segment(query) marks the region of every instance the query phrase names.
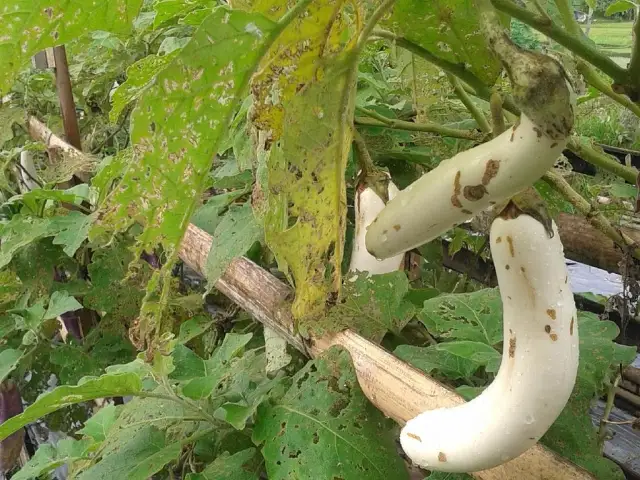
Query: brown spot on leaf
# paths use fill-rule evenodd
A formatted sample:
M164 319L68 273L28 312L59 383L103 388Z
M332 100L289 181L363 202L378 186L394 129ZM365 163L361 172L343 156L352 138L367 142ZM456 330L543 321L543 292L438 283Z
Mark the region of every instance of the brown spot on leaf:
M500 161L492 159L487 161L482 179L482 185L488 185L493 178L495 178L499 170L500 165Z
M399 231L401 228L402 227L398 224L394 225L393 227L395 231Z
M515 251L512 237L511 236L507 236L506 238L509 245L509 250L511 257L514 257L515 255Z
M468 215L471 215L472 213L471 211L466 209L462 209L461 212Z
M512 337L514 338L510 338L509 343L509 349L508 354L509 352L509 357L512 358L515 356L516 346L516 337Z
M550 333L551 331L551 326L549 325L545 325L545 331L546 333Z
M466 199L470 201L477 201L483 199L484 195L488 193L484 185L481 184L477 185L472 185L474 186L469 185L465 186L463 190L463 194Z
M421 437L415 434L411 433L407 433L407 436L420 442L422 442Z
M447 460L446 454L443 452L439 452L438 456L438 460L441 462L446 462Z
M550 336L551 340L555 342L558 338L557 334L554 333L550 334Z
M575 320L573 316L570 323L570 335L573 335L574 325L574 320Z
M547 309L546 312L549 317L554 320L556 319L556 310L554 309Z

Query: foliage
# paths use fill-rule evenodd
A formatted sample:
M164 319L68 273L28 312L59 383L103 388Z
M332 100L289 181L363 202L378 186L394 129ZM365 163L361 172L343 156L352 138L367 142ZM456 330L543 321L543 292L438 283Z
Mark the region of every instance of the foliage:
M70 435L56 444L44 443L13 479L39 478L66 464L73 479L176 477L190 480L282 478L400 479L410 477L395 444L399 429L370 403L359 386L349 353L333 348L310 362L283 345L275 352L273 330L263 333L256 320L229 303L215 288L233 259L245 255L292 286L291 311L297 333L316 337L348 328L452 386L468 400L479 394L499 371L502 343L501 303L497 291L444 267L445 258L462 252L488 263L486 238L459 227L406 255L406 271L374 276L347 273L354 226L354 189L363 165L351 146L355 130L363 137L375 167L387 170L402 189L446 158L475 144L469 140L361 123L363 112L405 122L436 121L452 129L473 130L478 126L440 68L386 40L385 35L400 35L442 61L463 69L485 87L509 94L500 65L480 34L478 10L468 0L398 1L378 19L377 31L369 21L382 2L243 0L222 5L212 0L93 0L79 10L73 2L6 0L0 8L0 61L4 68L0 120L0 381L16 381L27 408L0 425L0 440L34 422ZM541 442L601 478L620 478L620 470L601 456L587 409L620 367L632 360L632 349L613 343L619 330L611 323L580 312L581 359L578 382L569 405ZM60 137L64 131L54 71L29 68L30 57L42 49L65 44L85 159L29 138L26 116L35 115ZM603 143L631 147L637 145L637 118L594 90L581 97L575 132ZM567 176L575 189L594 205L599 194L612 197L611 205L600 209L611 221L629 213L637 189L616 179ZM210 234L213 243L198 279L178 257L189 222ZM572 205L542 181L534 184L552 213L577 213ZM541 37L524 24L511 19L511 36L521 47L540 50ZM19 180L21 151L33 153L37 187L29 190ZM596 10L618 15L629 6L625 1L598 3ZM555 2L538 2L555 22L561 21ZM489 118L489 107L480 89L472 103ZM426 477L434 480L470 477L436 472ZM90 183L80 183L72 173L92 173ZM277 369L269 364L277 353L286 359ZM253 305L252 315L261 314L266 305ZM365 41L370 30L384 35Z

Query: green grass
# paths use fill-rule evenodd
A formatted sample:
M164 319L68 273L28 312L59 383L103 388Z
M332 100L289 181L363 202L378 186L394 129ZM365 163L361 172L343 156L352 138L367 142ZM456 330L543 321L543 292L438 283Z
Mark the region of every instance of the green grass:
M632 45L632 22L610 22L597 19L592 25L589 36L601 49L610 51L615 54L630 54ZM582 28L585 28L583 24Z

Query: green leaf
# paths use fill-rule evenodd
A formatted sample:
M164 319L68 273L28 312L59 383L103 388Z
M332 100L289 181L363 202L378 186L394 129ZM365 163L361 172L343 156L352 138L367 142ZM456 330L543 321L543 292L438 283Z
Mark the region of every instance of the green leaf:
M0 150L6 142L13 139L14 137L13 125L17 123L23 123L27 117L26 111L22 108L6 104L1 106L0 107Z
M142 384L140 379L136 374L127 373L123 374L108 374L95 378L88 378L76 386L60 386L49 392L42 395L21 414L11 418L0 425L0 440L4 439L19 429L43 416L69 405L105 397L134 395L142 390Z
M484 343L469 341L452 341L424 347L419 347L404 345L398 346L394 352L398 357L429 374L435 371L450 379L462 379L470 377L481 367L486 367L487 372L497 372L501 361L501 354L492 347Z
M185 344L207 331L213 325L213 321L211 318L201 315L200 315L181 323L179 334L176 340L179 344Z
M40 478L45 474L63 465L79 460L88 459L90 449L93 444L92 439L77 440L69 438L61 440L55 446L48 444L42 444L37 450L35 454L20 471L15 474L12 478L14 480L28 480Z
M22 248L48 235L50 221L47 219L18 215L14 215L10 221L0 228L0 236L2 240L0 247L0 269L8 265L15 254Z
M590 9L595 10L596 8L596 0L585 0L585 2Z
M120 449L102 457L100 461L80 474L77 480L111 480L116 479L139 480L146 480L159 471L167 464L177 459L181 451L182 447L179 442L167 443L166 434L154 426L145 426L122 444Z
M243 190L240 190L221 194L211 197L206 203L195 211L191 219L191 223L204 230L212 236L215 232L216 228L224 216L220 215L231 203L247 192Z
M0 15L0 63L4 67L0 88L3 93L13 83L15 75L27 63L31 57L44 48L67 43L92 30L100 30L117 33L127 33L142 4L142 0L94 0L83 5L57 2L49 0L5 0Z
M624 12L628 10L633 9L637 4L633 2L628 0L620 0L610 4L607 8L605 12L605 16L610 16L614 14ZM594 9L595 9L595 5L589 5ZM590 2L595 3L595 0L590 0Z
M97 375L101 373L100 367L97 361L77 346L67 345L63 345L52 350L50 356L50 362L60 367L58 374L61 384L76 384L82 377Z
M188 43L165 69L158 73L154 82L140 97L131 118L131 138L134 145L134 160L104 206L101 221L92 231L91 238L102 235L106 231L121 231L129 227L133 221L130 215L131 208L147 220L144 233L138 237L137 251L152 250L159 244L164 247L166 255L170 257L181 241L194 208L204 187L212 158L234 112L239 99L264 52L278 33L274 23L261 16L219 7L201 25Z
M1 351L0 354L0 383L4 381L7 377L17 366L19 362L22 357L23 353L22 351L8 348Z
M480 14L474 3L467 0L439 0L428 2L416 2L412 0L398 0L395 4L392 17L389 24L395 32L424 48L437 57L456 64L465 65L487 85L492 85L496 80L502 68L499 61L490 51L483 35L479 30ZM506 21L505 28L509 25Z
M319 359L310 362L294 376L292 385L282 398L263 404L259 409L253 433L253 441L262 446L268 478L272 480L295 478L315 479L336 478L365 478L369 480L408 479L408 473L396 450L397 427L370 403L360 389L348 353L333 347Z
M216 2L209 0L160 0L155 2L154 7L156 14L154 21L154 27L157 27L170 20L177 18L184 17L192 11L207 5L215 4Z
M609 190L612 195L619 198L631 198L635 199L638 193L638 189L633 185L628 184L624 183L615 183L611 185Z
M198 474L191 474L187 475L186 480L258 480L260 477L260 458L256 449L250 448L231 455L227 452L217 457L215 461L206 467L204 471Z
M100 409L85 422L84 427L76 432L77 434L81 434L92 438L95 442L101 442L105 440L118 417L122 412L122 406L106 405Z
M480 342L493 346L497 344L503 340L502 321L502 305L498 289L484 289L476 292L461 294L447 294L425 301L423 309L418 315L431 334L442 338Z
M77 211L73 211L64 216L55 217L52 221L50 229L52 234L55 234L52 244L64 246L63 250L69 256L73 256L80 246L87 238L91 227L97 218L97 214L85 215Z
M346 328L352 328L363 336L377 343L388 331L399 332L411 319L415 313L415 305L404 299L409 289L409 283L405 273L399 271L385 274L370 276L365 272L352 275L347 278L343 288L343 301L330 309L325 318L302 323L303 326L320 335L327 332L336 332Z
M48 307L44 315L44 320L54 319L64 313L78 310L84 308L75 298L71 296L65 291L56 291L51 296Z
M216 228L212 240L212 247L208 254L205 275L211 288L217 282L233 259L246 253L253 244L261 239L263 234L261 226L255 221L251 205L247 203L242 206L231 206Z

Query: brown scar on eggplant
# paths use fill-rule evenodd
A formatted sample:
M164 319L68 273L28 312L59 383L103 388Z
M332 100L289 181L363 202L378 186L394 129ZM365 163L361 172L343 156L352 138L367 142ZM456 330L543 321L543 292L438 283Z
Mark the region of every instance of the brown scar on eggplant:
M470 215L474 212L470 212L472 211L466 209L462 209L461 212L468 215Z
M521 266L520 269L522 273L525 273L526 271L525 267Z
M549 334L551 331L551 326L549 325L545 325L545 332Z
M511 236L507 236L506 238L509 245L509 250L511 257L515 257L515 251L512 237Z
M553 143L552 143L550 147L551 149L555 148L558 144L559 143L555 142Z
M495 178L498 173L500 166L500 160L489 159L486 164L484 173L482 179L482 185L486 186L490 183L493 178Z
M503 238L499 236L498 238L497 236L496 243L496 244L501 243L502 239Z
M536 127L533 128L533 129L536 133L538 138L541 138L543 134L542 130Z
M552 341L556 342L558 338L557 334L553 333L549 335Z
M416 440L420 442L422 442L421 437L415 434L411 433L407 433L407 436Z
M457 172L454 179L454 192L451 198L451 202L453 206L458 208L462 208L462 204L458 198L461 192L461 182L460 184L461 171L457 171Z
M511 267L507 264L505 267L506 270L509 270L510 268Z
M488 193L485 186L481 184L477 185L472 185L474 186L469 185L465 186L463 190L463 194L466 199L470 201L477 201L483 199L484 195Z
M394 225L393 227L395 231L399 231L401 228L402 227L398 224Z
M443 452L439 452L438 456L438 460L441 462L447 462L447 458L445 453Z
M570 323L570 335L573 335L574 326L574 322L575 318L573 316Z
M554 309L547 309L546 312L549 317L554 320L556 319L556 310Z
M508 354L509 352L509 357L513 358L515 356L516 346L516 337L512 337L514 338L510 338L509 343L509 349Z

